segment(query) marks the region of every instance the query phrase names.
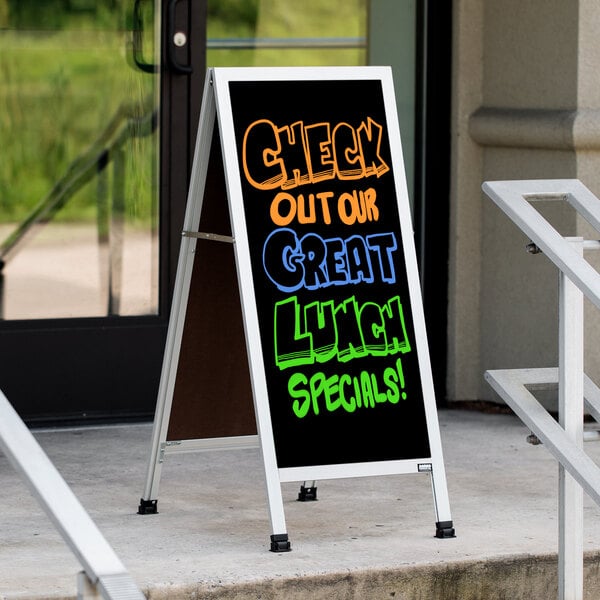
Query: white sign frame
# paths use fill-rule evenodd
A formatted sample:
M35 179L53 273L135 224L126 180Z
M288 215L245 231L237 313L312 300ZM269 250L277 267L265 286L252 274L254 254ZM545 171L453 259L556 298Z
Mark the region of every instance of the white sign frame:
M403 164L401 140L390 67L343 67L247 68L210 68L207 75L186 215L186 222L172 311L156 415L152 455L148 472L148 482L142 503L153 503L153 494L157 492L161 461L160 452L164 452L167 430L195 249L195 233L199 225L207 166L216 114L220 135L235 256L259 440L264 464L272 530L271 551L290 550L281 495L281 483L285 482L426 472L431 475L436 516L436 538L455 537L449 503L446 478L417 265L409 200ZM381 81L394 176L400 228L421 382L429 446L431 455L411 459L279 468L277 462L250 256L250 248L246 224L229 86L229 82L321 81L376 80ZM198 444L188 440L188 445L197 448Z

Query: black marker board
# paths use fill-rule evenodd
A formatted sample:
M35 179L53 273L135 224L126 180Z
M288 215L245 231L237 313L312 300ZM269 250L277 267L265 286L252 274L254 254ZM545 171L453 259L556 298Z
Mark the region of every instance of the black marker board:
M420 458L430 456L425 413L395 185L396 169L403 176L402 165L392 163L382 84L379 80L229 82L229 90L242 194L277 461L279 468Z

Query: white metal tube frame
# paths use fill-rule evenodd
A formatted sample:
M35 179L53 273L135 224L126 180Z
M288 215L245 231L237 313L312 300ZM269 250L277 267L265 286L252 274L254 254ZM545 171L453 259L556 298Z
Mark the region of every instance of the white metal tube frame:
M7 457L10 463L24 480L33 495L42 507L85 571L78 576L78 598L102 597L108 600L136 600L145 598L113 550L67 484L16 412L4 394L0 390L0 449Z
M487 182L482 185L484 191L559 269L559 369L520 369L487 371L484 376L490 384L541 441L559 462L559 557L558 600L583 600L583 489L600 505L600 469L583 451L583 413L584 399L593 418L600 416L598 402L600 391L583 372L583 293L600 309L600 275L583 257L583 248L590 245L581 238L566 238L560 235L531 204L539 200L561 200L567 202L600 233L600 201L578 180L532 180L522 181ZM530 391L550 386L557 383L559 388L559 423L555 422Z

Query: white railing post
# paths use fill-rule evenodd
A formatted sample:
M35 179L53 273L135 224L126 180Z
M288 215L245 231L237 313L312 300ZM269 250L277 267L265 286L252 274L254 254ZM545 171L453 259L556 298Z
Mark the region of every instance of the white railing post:
M583 294L569 279L563 272L559 270L559 423L564 430L567 437L581 449L583 446L583 393L584 377ZM583 598L583 491L581 487L559 462L559 550L558 595L559 600L579 600ZM568 240L579 255L583 255L583 238L572 238Z
M58 471L16 412L4 394L0 390L0 449L26 484L81 565L85 573L78 576L78 598L89 598L100 597L106 600L141 600L145 598L116 554Z

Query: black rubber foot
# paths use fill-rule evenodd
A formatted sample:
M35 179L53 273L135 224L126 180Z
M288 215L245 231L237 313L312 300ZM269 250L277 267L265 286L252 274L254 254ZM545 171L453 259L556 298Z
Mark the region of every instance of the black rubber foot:
M138 514L142 515L149 514L158 514L157 505L157 500L145 500L142 498L139 505L138 510Z
M446 521L442 522L436 522L436 532L435 537L443 539L444 538L452 538L456 537L455 532L452 521Z
M317 501L317 486L312 486L308 487L303 485L301 485L297 500L302 502L309 501Z
M271 541L270 552L287 552L291 551L291 544L289 541L287 534L275 534L270 536Z

